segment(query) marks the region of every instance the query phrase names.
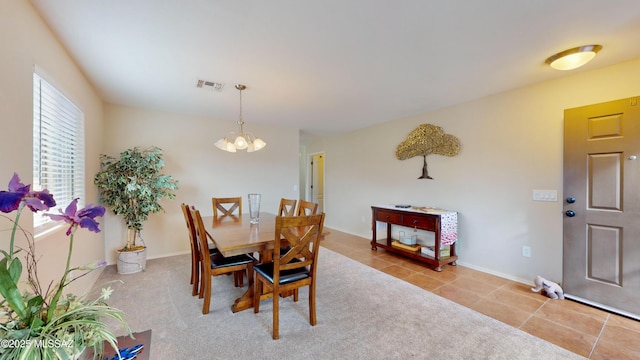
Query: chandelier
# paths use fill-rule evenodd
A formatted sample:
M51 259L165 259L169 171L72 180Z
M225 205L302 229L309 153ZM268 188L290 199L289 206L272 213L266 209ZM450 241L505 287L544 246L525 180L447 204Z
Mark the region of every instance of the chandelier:
M246 86L241 84L236 84L235 88L239 90L240 96L240 108L238 124L239 128L239 133L232 132L228 133L227 136L215 142L215 146L222 150L230 152L235 152L238 150L247 150L247 152L251 152L258 151L265 147L266 143L261 139L256 137L250 133L245 133L243 129L244 122L242 118L242 91L246 89Z

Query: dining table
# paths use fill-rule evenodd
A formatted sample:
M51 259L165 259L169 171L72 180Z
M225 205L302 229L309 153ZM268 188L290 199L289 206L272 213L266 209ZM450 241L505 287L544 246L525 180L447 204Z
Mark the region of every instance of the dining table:
M258 253L260 261L266 261L270 260L275 241L275 214L264 212L260 212L259 221L256 225L251 223L248 214L243 215L207 216L203 217L203 222L210 237L216 247L222 255L227 257L237 255ZM254 295L252 276L250 276L249 281L248 288L244 294L235 300L231 307L233 313L252 308ZM266 298L271 294L260 294Z

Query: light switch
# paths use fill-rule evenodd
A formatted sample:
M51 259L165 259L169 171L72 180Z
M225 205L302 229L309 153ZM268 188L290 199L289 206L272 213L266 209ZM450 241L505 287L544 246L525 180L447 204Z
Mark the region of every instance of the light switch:
M533 192L533 198L532 196L533 201L557 201L557 190L540 190L534 189Z

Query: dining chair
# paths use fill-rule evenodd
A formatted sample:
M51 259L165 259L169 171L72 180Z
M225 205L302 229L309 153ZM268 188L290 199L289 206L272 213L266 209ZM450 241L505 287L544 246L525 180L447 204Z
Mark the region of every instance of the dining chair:
M316 325L316 283L317 265L320 237L322 233L325 213L315 215L309 216L283 217L277 216L275 222L275 241L272 261L261 263L254 266L255 279L254 284L254 313L259 313L260 299L271 297L273 301L273 339L279 339L279 295L297 291L300 287L309 286L309 319L312 326ZM283 241L290 245L290 250L282 255L279 250ZM296 296L293 301L297 301Z
M220 216L231 216L237 208L238 211L237 214L239 217L242 213L242 197L232 197L224 198L212 197L212 202L214 217L218 217L220 212Z
M185 220L188 232L190 242L191 252L191 273L190 282L193 286L192 293L192 297L199 293L200 269L200 259L198 241L195 235L195 227L188 204L182 203L181 206Z
M297 200L293 199L289 199L281 198L278 214L280 216L295 216L295 213Z
M219 252L209 254L208 236L201 216L199 210L192 208L191 211L192 217L196 226L196 233L200 249L200 272L201 277L200 286L200 298L204 297L202 313L207 314L209 313L211 298L211 277L226 274L242 272L247 272L248 282L252 285L253 273L253 264L255 259L247 254L225 257Z
M316 203L311 202L303 200L299 200L298 205L297 211L296 212L296 216L304 216L315 215L317 212L318 208L318 204Z
M192 295L194 296L199 293L201 299L202 297L199 287L200 281L200 259L198 239L197 240L196 230L189 206L183 203L181 206L187 227L191 246L191 275L190 284L193 284ZM239 271L234 273L234 282L236 287L244 287L244 271ZM218 253L220 252L217 248L209 246L209 254ZM213 241L208 233L207 234L210 243Z

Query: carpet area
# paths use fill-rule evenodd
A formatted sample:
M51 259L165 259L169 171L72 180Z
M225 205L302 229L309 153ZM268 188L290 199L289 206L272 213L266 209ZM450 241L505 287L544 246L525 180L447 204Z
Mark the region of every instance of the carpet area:
M233 276L219 276L212 279L212 298L210 314L201 315L202 300L192 296L189 283L190 257L185 255L149 260L145 272L119 276L113 266L106 267L96 285L107 284L115 290L108 304L126 311L132 331L154 330L150 351L151 359L398 359L434 357L452 359L584 359L578 355L374 269L325 248L320 248L317 293L317 326L308 324L308 293L305 287L300 292L300 299L296 304L289 298L280 300L280 340L271 340L272 301L262 301L260 314L254 314L252 309L233 314L229 305L247 289L233 287ZM113 325L117 336L123 332Z

